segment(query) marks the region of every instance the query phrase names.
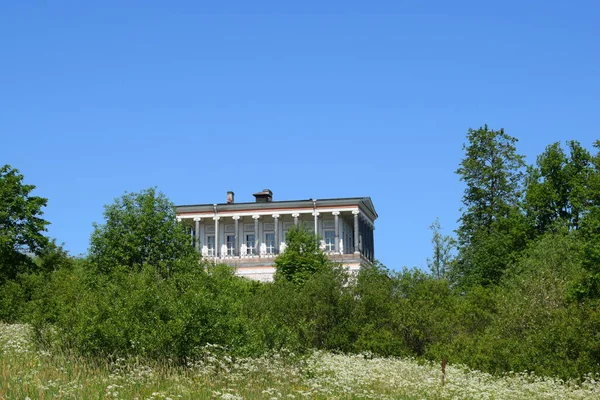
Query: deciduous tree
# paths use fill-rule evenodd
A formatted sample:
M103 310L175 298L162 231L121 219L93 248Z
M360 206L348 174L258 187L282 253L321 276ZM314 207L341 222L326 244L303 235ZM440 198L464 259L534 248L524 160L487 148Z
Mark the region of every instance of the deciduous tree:
M110 205L106 205L104 215L106 221L103 225L95 224L91 239L90 257L101 272L109 272L116 267L120 266L128 268L132 271L140 271L144 265L152 265L161 275L168 275L182 263L188 262L197 255L192 246L190 236L186 233L182 224L177 222L174 205L161 193L154 188L150 188L137 193L127 193Z
M563 150L558 142L549 145L546 149L537 159L537 166L528 168L527 189L525 199L527 214L534 222L537 232L541 234L548 230L552 225L560 221L572 229L578 229L584 213L590 204L590 179L594 172L591 154L576 141L568 141L569 152L567 153Z
M433 276L437 279L445 279L450 268L450 265L453 259L453 252L455 244L455 240L451 236L442 234L438 217L429 228L433 231L431 242L433 246L433 251L432 258L428 258L427 261L428 266Z
M285 279L294 283L301 284L318 271L322 270L329 262L326 256L319 246L318 237L304 229L298 228L294 228L288 232L285 251L275 259L276 274L276 278Z
M0 170L0 283L7 279L14 279L17 274L26 270L34 265L32 261L25 253L32 253L39 254L48 241L43 233L49 223L40 216L44 215L41 209L47 205L47 199L30 194L35 189L34 185L23 184L23 176L17 169L5 164Z

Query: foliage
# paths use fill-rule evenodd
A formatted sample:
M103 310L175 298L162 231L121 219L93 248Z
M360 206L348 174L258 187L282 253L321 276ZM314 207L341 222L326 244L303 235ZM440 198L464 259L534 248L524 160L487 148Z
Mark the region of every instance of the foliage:
M478 286L487 286L494 285L499 283L505 271L517 261L521 253L527 246L531 237L531 228L526 219L517 208L513 208L507 217L494 221L490 229L480 229L471 236L469 246L460 247L459 257L453 265L454 269L453 274L458 277L459 284L464 288L470 288Z
M591 154L576 141L568 141L569 154L565 153L558 142L550 145L545 150L537 159L537 165L528 169L526 200L526 209L538 232L542 233L550 229L559 222L565 223L569 228L577 229L589 203L590 178L594 172Z
M424 356L432 356L437 357L437 347L442 346L450 340L451 328L454 323L452 319L454 306L449 281L435 279L416 269L411 270L406 269L396 276L396 287L398 299L398 313L397 318L401 321L403 338L410 352L405 355Z
M302 284L313 275L331 265L323 251L320 247L318 237L305 229L298 227L291 229L288 233L286 243L286 247L283 253L278 256L274 262L276 270L276 279L284 279L296 284Z
M468 362L473 367L492 372L529 370L541 374L551 374L563 377L580 376L588 372L598 370L598 360L594 352L595 334L588 330L594 323L589 320L589 311L569 299L569 287L580 278L582 271L580 263L581 247L575 235L565 230L541 236L527 251L514 268L506 273L499 287L494 290L492 298L496 306L490 307L482 330L474 334L462 336L451 348L453 357L459 362Z
M153 266L145 266L139 272L133 273L124 268L114 269L110 275L96 274L83 264L72 270L62 270L53 274L47 290L40 294L34 299L40 312L32 315L31 321L44 342L54 341L63 347L88 355L116 354L145 356L157 359L174 359L181 360L192 355L207 343L219 344L237 349L242 354L246 345L246 334L241 320L243 303L256 283L235 277L228 266L210 266L207 273L200 269L181 272L167 279L161 278ZM46 330L51 325L54 330Z
M10 323L19 321L20 318L23 314L23 308L27 301L27 296L26 289L22 282L18 282L14 280L8 280L2 285L0 285L0 321L8 322Z
M18 321L27 315L28 304L37 292L44 289L47 276L52 271L70 266L72 261L66 252L53 240L49 240L43 233L49 223L42 218L42 208L46 206L47 199L31 195L36 186L23 184L23 177L17 169L6 165L0 168L0 320L10 322Z
M302 300L298 293L298 287L285 279L280 279L275 282L258 285L255 294L249 298L244 307L244 314L248 319L248 333L250 340L249 344L252 353L260 354L271 351L286 349L297 352L302 352L306 350L301 344L302 320L295 311L300 308L299 304Z
M466 185L463 200L464 208L460 221L461 225L457 231L458 235L459 253L456 265L456 271L465 286L496 284L515 255L523 249L523 238L527 236L527 226L523 226L520 205L524 165L523 156L518 154L515 147L517 139L504 133L503 128L498 131L490 130L486 125L476 130L470 129L467 134L468 145L463 145L465 156L456 172ZM494 253L490 258L490 249Z
M468 242L471 236L481 229L490 230L495 220L508 216L512 208L518 205L523 176L522 169L525 166L522 155L517 154L515 146L517 139L504 133L503 129L496 131L490 129L486 125L476 130L470 128L467 134L468 145L463 145L465 156L456 172L466 185L463 200L465 207L464 212L460 219L461 225L458 231L461 246Z
M43 273L49 273L57 271L60 269L71 269L77 261L69 255L62 245L58 245L55 239L50 239L45 246L34 259L34 263L36 264L36 270Z
M150 188L137 193L127 193L110 205L104 206L105 225L94 224L94 231L91 237L90 257L100 272L107 273L118 267L125 267L132 271L141 271L144 266L148 265L154 267L160 276L167 276L183 266L190 264L186 262L197 256L194 250L189 236L181 224L176 221L174 205L161 193L154 188Z
M67 270L72 268L76 264L76 260L72 259L61 247L56 245L54 241L50 241L42 251L33 260L35 267L33 271L20 273L17 277L11 280L7 280L4 284L0 286L0 321L13 322L28 318L32 315L40 312L38 306L46 306L33 301L42 293L48 289L47 283L53 273L63 269Z
M452 261L454 257L453 252L455 244L455 240L451 236L442 234L439 219L436 219L429 228L433 231L431 242L433 246L433 254L431 259L427 258L427 263L432 275L438 279L446 278L450 271Z
M47 245L47 240L43 233L49 223L42 218L42 207L46 207L47 199L30 194L35 189L34 185L23 184L23 177L18 170L8 165L3 165L0 170L0 284L9 279L15 279L18 274L33 269L34 265L31 260L25 253L38 253Z
M354 303L354 296L352 288L349 284L349 275L343 268L333 265L329 268L323 268L308 277L299 285L286 279L278 279L274 283L262 284L247 306L250 327L255 341L252 345L263 350L279 350L284 348L302 352L310 348L321 348L345 351L353 349L353 339L352 334L355 322L352 318Z
M342 267L332 265L330 268L323 268L305 280L303 285L298 294L299 298L297 313L300 321L300 344L307 348L313 348L344 351L352 349L352 341L349 336L351 329L349 325L353 323L351 316L353 305L353 298L351 290L348 286L349 276Z
M567 153L556 144L549 146L528 171L526 193L521 193L522 157L516 154L515 139L485 127L469 131L466 155L458 171L466 185L465 207L458 233L458 257L451 261L452 238L441 234L438 221L433 224L433 257L428 262L434 274L406 268L394 273L378 262L364 266L356 276L328 260L313 234L297 229L288 234L287 248L277 259L276 281L269 283L254 282L236 276L232 267L201 262L191 245L191 238L175 220L172 204L154 189L125 196L106 208L106 225L97 226L92 238L92 253L88 259L73 259L54 241L47 242L31 260L31 269L22 269L0 287L0 320L30 322L39 345L82 358L88 362L122 357L179 367L200 365L216 373L236 371L244 357L292 351L306 361L313 354L324 354L316 364L297 369L296 387L306 387L320 374L334 373L320 366L332 362L368 363L381 357L417 357L421 366L444 359L498 375L527 370L546 375L584 380L591 373L600 373L600 155L591 156L576 142L570 142ZM526 374L497 379L515 379L530 390L541 390L538 378ZM342 393L354 384L338 377L343 384L330 392L310 392L325 396ZM436 399L455 396L450 382L444 390L434 392ZM360 356L314 353L314 349ZM513 392L491 395L508 399ZM373 379L397 379L386 374ZM374 368L385 369L378 361L373 361ZM491 382L490 376L476 375Z
M600 207L594 206L589 211L582 220L579 235L582 245L582 266L587 273L581 278L580 282L573 287L573 293L579 300L592 299L600 299Z
M403 298L398 292L393 273L380 263L374 263L361 269L357 277L353 289L356 300L352 316L354 324L354 334L356 338L353 345L355 351L363 351L386 356L410 354L410 350L405 342L402 334L403 330L403 321L398 318L399 309L402 305L394 300Z

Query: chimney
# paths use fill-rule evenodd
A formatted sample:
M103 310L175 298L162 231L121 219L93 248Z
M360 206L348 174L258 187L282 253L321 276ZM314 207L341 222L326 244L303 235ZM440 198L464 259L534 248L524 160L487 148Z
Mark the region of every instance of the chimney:
M233 204L234 202L234 192L232 191L228 191L227 194L227 204Z
M271 190L267 189L263 189L263 191L253 194L254 197L255 195L256 201L257 203L261 203L272 202L272 198L273 194Z

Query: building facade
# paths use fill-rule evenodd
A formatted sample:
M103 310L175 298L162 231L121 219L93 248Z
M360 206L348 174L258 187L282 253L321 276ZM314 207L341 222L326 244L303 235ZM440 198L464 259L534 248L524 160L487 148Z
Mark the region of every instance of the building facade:
M303 226L321 237L321 247L331 260L341 263L352 271L358 271L362 263L374 261L374 222L378 218L370 197L279 201L273 201L273 194L269 189L254 194L256 202L234 203L234 192L227 192L227 203L215 204L181 205L176 207L177 218L186 224L189 229L194 245L202 257L234 266L238 275L262 281L272 281L275 270L273 263L278 254L284 251L287 233L294 226Z

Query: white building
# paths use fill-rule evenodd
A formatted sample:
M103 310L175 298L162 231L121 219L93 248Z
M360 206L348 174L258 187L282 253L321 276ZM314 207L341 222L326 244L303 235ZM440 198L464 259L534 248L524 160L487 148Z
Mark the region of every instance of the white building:
M296 225L301 224L321 237L321 247L333 261L339 262L353 271L357 271L362 263L374 261L374 225L377 215L370 197L279 201L273 201L273 193L266 189L254 194L256 202L234 203L234 192L227 192L227 203L215 204L181 205L176 207L177 218L187 224L194 239L195 246L203 257L235 266L238 275L262 281L272 281L275 270L273 262L279 253L284 251L287 232Z

